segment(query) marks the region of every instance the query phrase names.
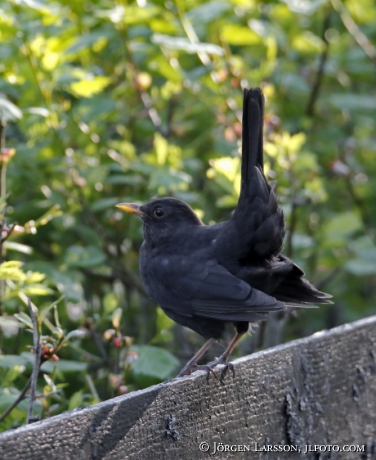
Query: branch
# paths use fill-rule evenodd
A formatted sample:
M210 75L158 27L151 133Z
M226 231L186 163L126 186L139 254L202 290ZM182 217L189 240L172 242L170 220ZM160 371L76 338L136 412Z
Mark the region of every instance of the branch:
M346 182L347 182L348 191L351 198L359 210L362 221L366 231L375 245L376 243L376 238L373 221L369 212L368 211L367 207L362 199L357 195L353 185L350 178L347 178Z
M318 290L322 290L326 284L327 284L341 271L341 267L335 267L332 271L327 274L322 280L316 283L315 282L315 286Z
M296 218L296 212L298 205L298 203L294 192L293 194L291 204L291 210L288 229L287 231L286 244L286 253L287 257L291 258L293 254L293 248L292 241L297 221Z
M11 235L13 231L17 224L17 222L14 222L11 227L7 229L2 225L2 231L6 230L6 235L4 237L0 237L0 244L2 245Z
M30 397L29 404L27 419L27 423L31 423L34 421L33 414L33 409L35 398L36 388L37 384L37 380L39 372L41 357L41 351L39 335L37 320L35 312L36 308L35 305L32 305L30 299L28 299L28 305L33 326L33 340L35 359L31 379Z
M326 38L325 34L327 30L330 26L330 16L331 12L329 11L325 16L323 24L322 37L321 37L325 44L324 49L321 55L319 67L314 84L313 83L312 89L306 110L306 116L312 117L314 113L315 104L318 98L319 93L322 82L325 66L328 57L329 51L329 43Z
M331 0L333 7L339 14L341 18L344 25L348 31L353 37L358 44L364 51L371 60L376 64L376 49L365 34L361 30L352 17L341 1L342 0Z
M108 354L103 345L98 335L96 330L89 323L86 328L88 331L93 341L101 355L104 362L108 362L109 358Z
M26 384L16 400L1 414L0 419L0 424L9 414L24 398L29 387L31 383L31 375Z
M162 123L161 119L158 114L157 110L153 107L151 99L147 92L140 89L138 84L136 83L137 90L139 94L141 100L148 113L150 119L154 125L157 131L161 133L163 136L163 131L161 127Z
M177 0L176 4L179 17L184 30L188 38L192 44L196 44L200 42L200 41L192 24L185 14L184 15L182 4L184 5L184 2ZM203 65L208 66L211 64L211 60L208 54L204 51L198 51L197 54Z

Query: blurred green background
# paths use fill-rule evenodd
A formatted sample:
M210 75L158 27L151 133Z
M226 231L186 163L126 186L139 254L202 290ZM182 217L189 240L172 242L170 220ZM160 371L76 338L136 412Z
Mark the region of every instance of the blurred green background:
M303 336L375 313L376 269L375 225L376 221L376 3L372 0L290 0L261 2L257 0L77 1L11 0L0 5L0 22L1 210L2 230L0 278L1 315L0 414L6 410L26 385L33 366L32 339L25 295L30 297L39 310L38 319L43 342L44 363L39 376L35 411L44 417L112 397L175 376L180 367L203 342L197 335L172 323L146 295L138 276L138 252L142 239L140 221L115 209L117 202L145 202L152 197L168 195L187 201L207 224L227 219L235 206L239 192L242 88L261 85L266 97L265 124L266 175L270 181L278 180L277 195L288 222L284 253L305 269L309 280L334 296L335 304L275 317L239 345L238 355ZM27 397L0 424L2 430L24 423L28 402Z

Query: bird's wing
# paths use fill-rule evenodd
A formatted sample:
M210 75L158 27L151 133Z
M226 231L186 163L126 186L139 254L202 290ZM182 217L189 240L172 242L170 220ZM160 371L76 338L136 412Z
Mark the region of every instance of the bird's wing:
M241 187L241 191L237 207L232 216L226 224L217 242L217 256L221 262L228 256L238 260L253 256L265 258L278 254L282 248L285 229L285 224L282 210L278 207L274 193L272 189L267 182L263 172L263 125L264 97L259 87L244 91L243 124Z
M265 319L267 312L285 309L284 303L276 300L275 298L253 288L245 282L233 276L223 267L214 260L209 260L201 265L197 265L194 270L191 271L184 269L179 273L179 263L173 266L177 268L174 286L175 293L184 301L182 304L186 305L188 301L192 308L192 314L199 316L213 318L225 321L254 321ZM177 310L177 304L173 307Z

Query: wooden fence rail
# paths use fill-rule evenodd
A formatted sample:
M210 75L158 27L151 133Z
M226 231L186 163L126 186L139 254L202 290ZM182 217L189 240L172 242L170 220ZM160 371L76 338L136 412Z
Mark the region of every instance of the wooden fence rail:
M374 316L255 354L234 361L236 378L226 377L224 386L212 377L208 383L203 372L198 372L191 376L167 382L86 408L50 418L0 435L0 460L109 459L178 459L284 459L376 459L376 316Z

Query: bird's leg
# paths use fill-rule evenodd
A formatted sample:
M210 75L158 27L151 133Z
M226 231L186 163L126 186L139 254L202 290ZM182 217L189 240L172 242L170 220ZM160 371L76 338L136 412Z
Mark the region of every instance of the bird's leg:
M206 365L201 366L196 364L198 360L199 360L215 341L215 339L211 338L201 347L195 355L191 358L180 372L177 377L181 377L185 375L190 375L193 371L202 369L207 371L208 373L213 372L211 368Z
M212 371L218 364L225 364L225 368L222 370L220 378L221 383L223 383L223 379L226 374L228 369L232 370L233 378L235 378L235 371L234 366L230 363L228 363L228 359L233 349L245 332L240 332L242 333L237 332L221 356L217 358L213 361L208 363L207 365Z

